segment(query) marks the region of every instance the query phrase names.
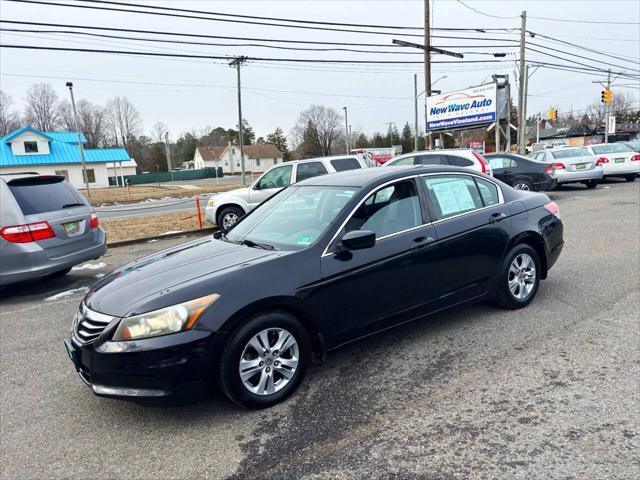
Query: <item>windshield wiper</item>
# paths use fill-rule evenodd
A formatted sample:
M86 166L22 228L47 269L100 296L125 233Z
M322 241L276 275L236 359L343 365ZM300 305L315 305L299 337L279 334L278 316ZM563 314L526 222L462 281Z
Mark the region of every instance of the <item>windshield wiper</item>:
M240 243L240 244L245 245L252 248L259 248L265 250L275 250L275 246L267 244L255 242L251 240L247 239L243 239Z
M63 205L62 208L68 208L82 206L86 206L86 204L82 203L68 203Z

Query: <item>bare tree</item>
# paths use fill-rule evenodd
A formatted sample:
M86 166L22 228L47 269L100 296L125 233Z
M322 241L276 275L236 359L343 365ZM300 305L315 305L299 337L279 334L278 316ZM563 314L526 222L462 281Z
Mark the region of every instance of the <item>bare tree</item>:
M142 130L142 122L139 113L126 97L116 97L107 102L106 113L107 124L111 142L126 147L131 138L140 134Z
M8 94L0 90L0 136L3 136L18 128L20 121L18 113L12 109L13 103L13 98Z
M295 126L292 131L292 137L296 148L301 154L301 156L325 156L331 154L334 143L340 138L342 131L342 118L336 110L320 105L314 105L300 113Z
M613 116L624 118L632 111L638 109L633 107L635 103L633 95L625 92L613 92L612 101L608 108ZM588 106L585 113L588 115L591 120L597 123L604 123L607 107L603 102L595 102Z
M31 125L40 130L45 131L53 131L58 127L60 115L59 114L59 108L58 95L50 84L46 83L33 84L28 90L25 100L25 118Z
M87 148L96 148L105 144L106 140L106 116L105 109L84 99L77 102L78 126L80 130L87 138ZM65 100L59 104L60 120L60 127L66 130L75 132L76 129L72 106L69 101Z
M157 142L162 143L166 140L164 138L167 131L168 133L168 127L162 122L158 122L153 125L151 135L152 139Z

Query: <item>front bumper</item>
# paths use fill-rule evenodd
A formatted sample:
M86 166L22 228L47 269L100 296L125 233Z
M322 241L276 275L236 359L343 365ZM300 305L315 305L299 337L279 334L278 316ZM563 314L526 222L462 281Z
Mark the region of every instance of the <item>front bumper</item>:
M77 372L84 383L91 387L94 393L99 396L122 398L138 398L163 397L185 392L191 387L203 385L214 378L213 365L223 341L223 335L200 330L190 330L174 334L128 342L99 342L82 345L72 338L64 340L65 348Z
M558 184L571 183L593 180L601 180L603 177L603 172L602 168L594 168L590 170L572 171L556 171L557 180Z
M205 209L205 216L208 221L214 224L216 224L217 207L218 206L215 205L211 206L207 206Z

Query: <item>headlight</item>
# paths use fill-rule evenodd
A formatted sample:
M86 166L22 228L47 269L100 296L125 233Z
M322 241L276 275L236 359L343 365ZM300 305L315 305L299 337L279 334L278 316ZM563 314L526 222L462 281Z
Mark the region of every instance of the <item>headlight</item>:
M214 206L215 202L215 199L212 198L208 200L207 205L209 207L210 207Z
M212 304L220 298L220 294L213 294L173 306L122 319L113 337L113 341L126 341L163 335L174 333L192 328L198 318L208 306Z

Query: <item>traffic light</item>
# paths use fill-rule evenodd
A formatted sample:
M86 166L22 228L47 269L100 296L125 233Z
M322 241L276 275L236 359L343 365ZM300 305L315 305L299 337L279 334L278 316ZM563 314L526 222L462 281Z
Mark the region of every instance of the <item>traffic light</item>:
M610 104L612 100L612 92L610 88L606 88L606 89L601 91L601 103Z
M557 109L551 108L548 112L548 119L551 120L557 120L558 116L558 112Z

